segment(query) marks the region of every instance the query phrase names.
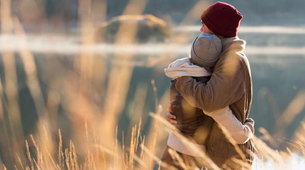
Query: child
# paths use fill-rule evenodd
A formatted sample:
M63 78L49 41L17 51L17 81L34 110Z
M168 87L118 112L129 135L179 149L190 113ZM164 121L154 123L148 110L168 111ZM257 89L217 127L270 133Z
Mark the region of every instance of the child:
M175 88L176 79L182 76L190 76L195 78L198 82L205 83L208 81L211 75L211 69L216 63L222 48L220 39L213 34L203 33L198 36L194 41L191 48L190 58L185 58L179 59L170 64L164 71L167 76L174 79L171 80L170 97L170 103L169 112L176 116L177 123L175 125L185 137L190 138L204 153L205 149L205 142L208 137L214 122L216 122L221 126L226 129L237 144L243 144L253 137L254 129L254 122L251 118L246 120L244 125L238 120L228 106L222 109L211 112L204 112L188 103L184 98ZM191 159L199 156L198 153L189 148L184 142L172 134L169 134L168 143L167 141L168 147L163 156L162 160L169 164L173 164L173 161L168 152L169 148L176 150L181 157L186 161L185 159Z

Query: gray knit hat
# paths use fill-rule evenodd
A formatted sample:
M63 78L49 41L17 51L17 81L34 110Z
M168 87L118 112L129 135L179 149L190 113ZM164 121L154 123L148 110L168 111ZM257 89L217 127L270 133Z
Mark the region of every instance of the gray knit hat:
M207 33L203 33L199 35L193 42L191 49L190 57L191 57L193 63L199 66L213 67L216 63L219 58L222 48L221 41L217 36Z

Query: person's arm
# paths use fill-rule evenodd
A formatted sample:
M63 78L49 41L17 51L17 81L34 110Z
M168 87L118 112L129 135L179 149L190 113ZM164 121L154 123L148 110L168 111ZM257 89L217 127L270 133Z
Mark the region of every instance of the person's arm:
M203 112L207 115L212 117L219 125L223 127L236 142L238 144L243 144L245 143L254 136L254 120L250 118L246 119L245 124L242 124L235 116L232 112L232 110L228 107L226 107L226 108L213 111L214 112Z
M239 57L237 54L233 54L233 55L222 58L217 62L210 80L206 83L197 82L196 80L191 77L182 77L178 78L176 84L176 88L187 101L192 105L206 111L211 112L225 107L230 105L240 99L244 94L245 90L245 86L244 81L245 77L243 71L241 67L241 62Z

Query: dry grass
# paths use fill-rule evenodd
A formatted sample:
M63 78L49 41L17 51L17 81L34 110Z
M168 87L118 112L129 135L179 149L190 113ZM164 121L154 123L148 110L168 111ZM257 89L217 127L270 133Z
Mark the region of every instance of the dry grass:
M1 53L4 65L5 79L0 82L0 95L6 94L6 98L0 97L0 147L2 153L0 161L0 169L20 169L24 170L45 169L66 169L70 170L95 169L154 169L158 167L172 167L161 161L159 157L162 150L166 146L159 146L166 136L165 129L179 137L193 149L200 151L193 143L180 134L176 129L163 118L161 104L166 103L168 92L159 103L157 92L154 80L152 84L155 95L156 113L149 113L153 119L150 130L145 137L140 134L143 127L141 116L144 111L144 104L148 89L148 85L139 85L135 96L134 115L131 121L131 128L129 136L130 143L125 144L124 133L122 133L122 139L118 139L118 121L124 109L131 78L134 67L133 60L134 54L115 55L111 67L106 65L106 58L97 58L94 53L86 50L76 57L72 70L67 69L56 60L49 60L53 70L64 72L64 76L60 77L53 82L48 82L51 87L44 98L38 79L34 55L27 46L27 37L17 17L11 15L11 5L9 0L1 0L1 18L2 34L19 36L20 40L19 54L25 71L26 81L38 114L38 122L34 134L27 136L23 136L22 131L20 110L18 100L18 83L14 51L6 50ZM278 151L268 147L262 139L276 145L274 141L267 131L261 130L264 135L261 139L254 138L258 152L257 158L262 161L255 164L255 169L266 169L264 161L268 161L274 164L277 169L291 169L285 163L293 154L287 147L287 151ZM94 33L91 12L92 1L80 0L81 35L82 45L90 47L94 42ZM278 123L282 126L280 134L291 121L304 107L304 92L301 92L291 103L285 112L280 118ZM125 14L141 14L145 8L147 1L131 0L125 9ZM117 39L116 43L120 44L127 40L134 44L134 38L137 28L126 28L123 23L118 34L123 39ZM58 130L59 105L63 106L65 112L70 119L70 132ZM299 128L292 146L305 156L304 126ZM203 153L199 153L206 163L214 169L220 169ZM164 56L148 62L145 66L154 67L163 60ZM199 11L195 6L187 16L185 22L191 20ZM170 153L184 168L188 168L174 151ZM96 93L104 93L102 100L94 97ZM8 38L6 46L11 46ZM233 140L228 136L232 143L236 146ZM289 115L293 111L293 116ZM94 10L98 11L96 6Z

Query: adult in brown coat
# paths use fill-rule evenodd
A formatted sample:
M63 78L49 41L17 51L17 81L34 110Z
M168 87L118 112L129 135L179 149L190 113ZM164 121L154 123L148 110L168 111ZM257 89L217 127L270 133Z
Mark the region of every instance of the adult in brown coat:
M242 16L240 12L236 8L229 4L221 2L213 4L203 11L201 18L203 24L200 30L203 33L212 33L218 36L222 42L222 50L219 59L213 69L213 73L210 79L207 83L202 83L195 80L194 78L186 76L178 78L175 85L176 88L185 99L191 104L203 110L203 111L213 113L213 111L229 106L238 120L244 124L249 115L252 101L252 81L249 61L244 53L245 45L245 41L238 38L237 36L237 32ZM253 160L254 152L254 145L252 140L250 140L244 144L242 144L235 146L228 140L218 124L214 123L210 134L206 143L206 153L220 168L241 169L250 169ZM174 116L169 113L167 113L167 121L175 123Z

